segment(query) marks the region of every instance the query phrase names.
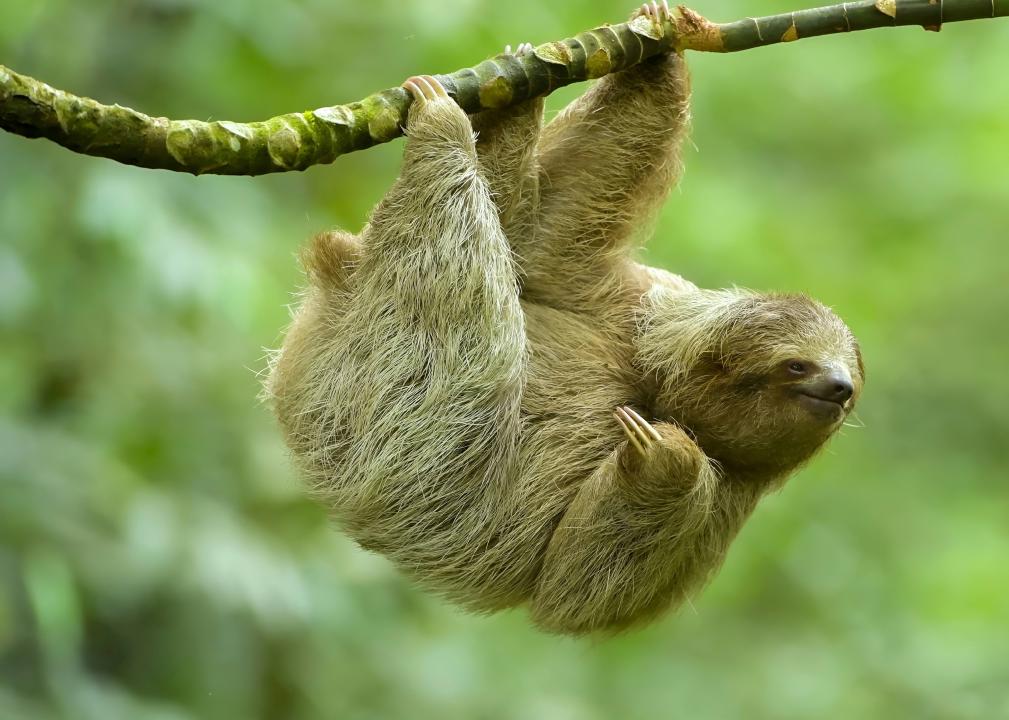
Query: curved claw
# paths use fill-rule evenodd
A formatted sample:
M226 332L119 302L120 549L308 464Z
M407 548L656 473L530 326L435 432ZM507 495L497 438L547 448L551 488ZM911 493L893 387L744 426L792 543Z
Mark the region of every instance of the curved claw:
M654 443L661 440L661 436L655 428L639 414L631 408L626 406L619 406L614 412L615 419L619 422L629 441L642 457L646 456Z
M409 77L402 85L411 95L415 101L424 102L439 99L445 99L449 98L448 93L439 80L433 76L429 75L423 75Z
M644 15L659 23L673 20L672 12L668 4L668 0L661 0L661 2L653 2L643 4L636 14L640 16Z
M532 44L524 42L519 44L513 53L512 47L510 44L506 45L504 50L504 54L509 55L514 55L517 57L521 57L527 54L533 50Z

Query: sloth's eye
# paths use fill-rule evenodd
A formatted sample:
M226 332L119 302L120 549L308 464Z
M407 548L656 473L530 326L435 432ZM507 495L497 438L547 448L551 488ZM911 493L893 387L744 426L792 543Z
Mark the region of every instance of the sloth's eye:
M788 364L788 369L791 373L799 375L806 373L807 369L806 365L804 363L797 361L793 361Z

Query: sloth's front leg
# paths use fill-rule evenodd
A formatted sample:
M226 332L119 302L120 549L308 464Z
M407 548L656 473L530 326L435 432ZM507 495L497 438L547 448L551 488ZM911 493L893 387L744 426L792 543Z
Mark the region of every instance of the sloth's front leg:
M374 212L363 232L353 277L354 295L345 301L339 315L320 316L312 334L328 340L309 360L290 364L292 371L316 372L309 382L300 381L285 409L294 443L310 437L320 490L330 494L342 524L364 546L384 553L430 587L463 600L473 595L474 577L492 576L479 565L496 532L493 521L507 497L516 462L525 361L525 331L511 255L485 182L479 174L473 131L467 116L434 77L415 77L404 84L412 96L401 175Z
M706 459L698 446L679 426L667 422L650 423L629 406L622 406L614 410L614 417L621 426L627 439L627 444L620 454L620 464L629 477L636 478L630 485L630 489L643 495L643 499L655 501L670 492L676 494L675 486L679 483L669 481L679 478L690 478L698 476Z
M472 123L477 135L477 149L481 172L489 187L492 198L497 206L502 227L519 259L525 254L525 248L536 243L534 222L538 212L538 172L535 150L542 124L544 98L534 98L507 108L486 110L473 116ZM513 54L510 44L494 61L501 63L513 63L534 51L529 43L520 43Z
M617 408L615 415L628 440L616 449L581 489L558 526L549 545L531 604L532 617L539 626L555 632L574 633L619 629L653 617L684 597L716 560L697 548L708 541L719 496L717 473L697 445L678 426L663 422L650 423L629 407Z

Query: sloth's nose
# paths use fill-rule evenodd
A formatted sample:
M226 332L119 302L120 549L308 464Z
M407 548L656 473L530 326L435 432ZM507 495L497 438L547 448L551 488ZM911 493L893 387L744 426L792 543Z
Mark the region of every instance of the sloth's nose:
M833 374L826 379L827 384L832 397L842 404L846 402L850 399L853 393L853 384L846 372L844 375L838 374Z
M853 393L853 385L849 373L844 369L829 369L803 385L802 392L812 397L844 405L851 397Z
M816 381L814 393L823 399L844 404L853 395L853 385L849 374L842 370L832 370Z

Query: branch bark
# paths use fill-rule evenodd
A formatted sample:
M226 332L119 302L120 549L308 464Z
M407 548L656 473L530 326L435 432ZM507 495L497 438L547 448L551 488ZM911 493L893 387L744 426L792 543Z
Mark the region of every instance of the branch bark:
M0 65L0 128L29 138L46 138L76 152L113 159L124 164L198 174L256 175L294 170L331 162L342 154L370 147L402 135L410 96L401 88L385 89L358 102L277 116L261 122L243 123L224 121L209 122L152 117L119 105L109 106L53 88ZM944 23L1009 15L1009 0L858 0L830 6L721 24L712 23L684 6L675 9L672 21L659 26L643 15L627 23L598 27L565 40L545 43L526 56L499 55L475 66L437 77L467 112L504 107L551 92L561 86L617 72L668 50L732 52L814 36L892 26L917 25L936 31Z

